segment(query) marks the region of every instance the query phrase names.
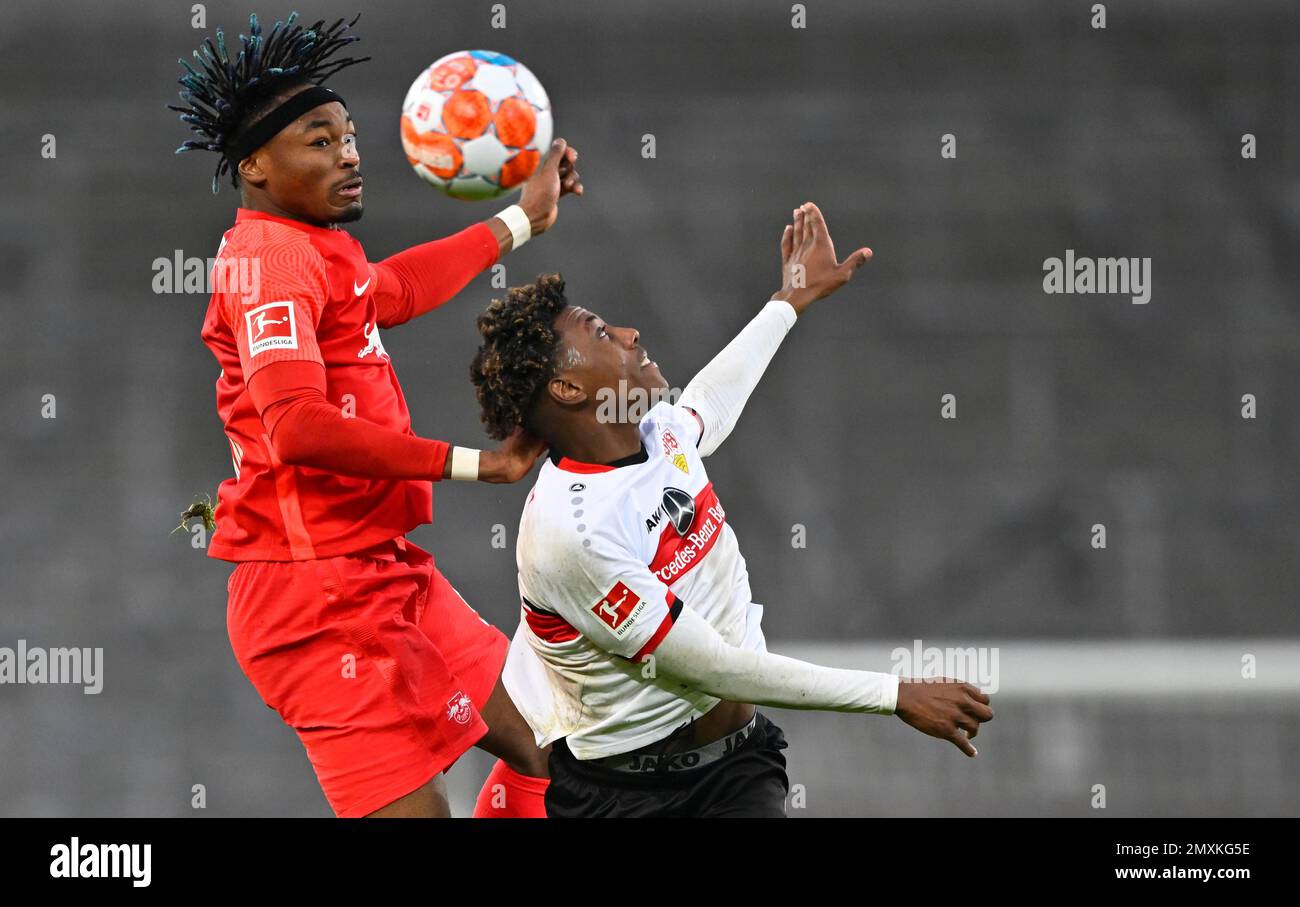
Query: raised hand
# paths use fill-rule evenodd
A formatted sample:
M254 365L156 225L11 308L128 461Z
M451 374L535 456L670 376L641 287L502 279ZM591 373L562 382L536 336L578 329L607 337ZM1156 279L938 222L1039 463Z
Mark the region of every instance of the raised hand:
M842 262L837 261L834 247L823 216L815 204L808 201L793 212L793 224L785 226L781 241L783 287L771 298L787 300L799 315L814 301L830 295L850 280L857 269L872 257L872 249L865 247L857 249Z
M514 483L529 474L535 462L547 449L546 443L521 427L516 427L497 449L481 451L480 458L479 480L491 483Z
M576 171L577 149L569 146L564 138L556 138L545 159L524 184L519 204L529 218L532 234L536 236L546 231L558 218L558 199L566 194L583 195L583 189L580 174Z

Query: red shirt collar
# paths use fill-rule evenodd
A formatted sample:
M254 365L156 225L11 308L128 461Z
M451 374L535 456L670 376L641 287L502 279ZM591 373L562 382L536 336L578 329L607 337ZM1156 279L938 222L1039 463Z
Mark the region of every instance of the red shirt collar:
M336 225L331 227L319 227L300 220L286 218L255 210L239 207L236 214L236 223L252 220L268 220L308 232L323 234L329 236L337 236L345 232Z
M567 457L562 457L554 462L557 468L570 472L588 474L612 471L618 467L609 465L589 463L573 460Z

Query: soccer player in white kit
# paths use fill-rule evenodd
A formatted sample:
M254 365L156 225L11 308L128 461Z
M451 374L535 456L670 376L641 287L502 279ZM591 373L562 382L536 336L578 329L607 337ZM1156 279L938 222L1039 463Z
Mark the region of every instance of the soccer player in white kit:
M735 534L702 461L722 443L787 331L811 304L840 288L872 254L863 247L839 263L821 212L811 202L800 207L781 238L783 286L733 341L688 384L676 405L662 398L636 419L637 406L669 387L632 328L611 326L589 310L566 301L562 277L549 274L494 301L477 321L483 342L470 369L490 435L503 437L520 425L547 442L551 450L522 513L517 553L522 618L501 678L541 746L552 745L546 807L549 816L783 816L788 788L782 731L756 705L895 715L931 736L948 739L972 757L979 724L992 718L988 696L969 684L949 680L905 681L892 674L827 668L769 653Z

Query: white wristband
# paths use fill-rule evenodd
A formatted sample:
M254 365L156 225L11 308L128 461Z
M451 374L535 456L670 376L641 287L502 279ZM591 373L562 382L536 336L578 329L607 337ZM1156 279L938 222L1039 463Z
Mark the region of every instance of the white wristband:
M771 310L776 312L785 324L788 330L794 326L798 316L792 305L787 300L777 300L773 299L768 301L764 308L764 311Z
M454 480L477 481L479 473L480 450L457 446L453 446L451 456L451 467L450 478Z
M530 220L519 205L512 205L495 215L505 223L510 230L513 238L512 250L520 248L532 235Z

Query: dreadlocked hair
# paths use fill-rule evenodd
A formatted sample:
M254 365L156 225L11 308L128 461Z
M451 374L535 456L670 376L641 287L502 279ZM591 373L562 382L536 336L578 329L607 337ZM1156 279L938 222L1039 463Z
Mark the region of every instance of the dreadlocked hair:
M541 275L531 284L510 288L504 299L494 299L476 321L483 342L470 365L470 375L481 410L481 417L490 436L499 440L506 438L515 427L526 424L528 413L548 381L556 373L560 334L553 327L554 318L568 303L564 296L565 281L559 273Z
M212 193L218 193L220 176L229 171L233 186L239 186L236 166L224 156L225 148L273 104L278 95L293 87L320 84L343 68L366 61L371 57L330 59L337 51L361 38L346 33L359 19L360 13L349 22L340 19L327 27L322 19L307 27L296 24L298 13L293 11L286 21L277 21L265 38L256 13L249 16L249 36L239 35L242 48L232 61L221 27L193 53L197 69L182 59L178 61L187 71L177 81L184 89L178 93L188 106L166 105L201 138L184 141L175 153L204 149L222 154L212 180Z

